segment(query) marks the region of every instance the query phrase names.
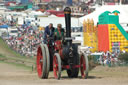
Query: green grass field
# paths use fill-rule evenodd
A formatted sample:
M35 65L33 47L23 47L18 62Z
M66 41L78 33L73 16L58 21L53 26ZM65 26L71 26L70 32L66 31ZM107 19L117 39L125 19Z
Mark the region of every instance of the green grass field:
M29 58L25 56L22 56L18 53L13 50L9 47L8 46L2 38L0 38L0 58L3 59L7 59L4 61L0 61L0 62L4 62L10 64L22 67L32 69L32 66L35 65L36 62L35 61L36 58ZM29 66L27 65L29 62ZM22 63L17 63L20 62Z

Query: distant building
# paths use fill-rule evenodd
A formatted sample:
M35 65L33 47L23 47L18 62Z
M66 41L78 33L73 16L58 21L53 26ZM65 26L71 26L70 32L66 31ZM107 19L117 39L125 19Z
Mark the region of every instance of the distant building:
M72 5L72 0L67 0L67 4L70 5Z
M22 5L23 4L26 4L32 2L32 0L21 0Z
M37 0L40 2L63 2L61 1L65 2L68 0Z
M128 4L128 0L104 0L104 3L108 5L112 5L119 4Z
M41 0L41 2L51 2L53 0Z
M123 4L128 4L128 0L123 0L122 3Z
M3 2L3 0L0 0L0 2Z

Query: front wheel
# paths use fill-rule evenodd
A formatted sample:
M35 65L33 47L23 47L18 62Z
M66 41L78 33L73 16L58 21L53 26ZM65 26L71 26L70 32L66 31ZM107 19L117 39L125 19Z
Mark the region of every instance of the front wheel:
M53 59L53 68L54 76L56 79L60 79L61 77L61 59L59 54L57 53L55 53Z
M88 75L89 67L88 61L88 57L83 53L80 57L80 66L81 74L82 78L83 78L87 79Z

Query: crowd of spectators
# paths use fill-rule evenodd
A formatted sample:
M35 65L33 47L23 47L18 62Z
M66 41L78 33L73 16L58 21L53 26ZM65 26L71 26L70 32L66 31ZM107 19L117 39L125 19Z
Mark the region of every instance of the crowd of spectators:
M8 32L8 33L3 32L1 36L5 41L10 48L24 56L32 57L36 55L37 51L36 53L39 44L42 43L43 43L43 32L44 32L43 28L39 27L37 24L33 25L32 21L27 21L25 22L24 20L24 24L20 25L15 24L17 23L17 20L10 15L10 16L9 20L6 16L2 15L0 17L0 25L5 25L5 24L9 26L9 27L11 27L6 30L11 29L13 29L11 28L17 29L17 34L16 36L12 36L8 34L10 33L8 31L5 32ZM7 34L5 35L3 37L3 34ZM7 38L4 37L6 36Z
M99 58L99 63L102 65L114 66L117 65L119 60L118 61L118 57L120 53L114 52L110 53L108 50L106 53L102 53L102 54Z
M35 29L31 26L23 25L25 26L21 26L17 27L18 31L18 35L16 36L12 36L8 39L6 41L9 46L17 52L25 56L30 56L28 57L32 56L35 56L36 55L37 47L39 44L43 42L43 31L39 30L40 29Z
M0 22L1 24L0 25L4 25L5 24L11 27L8 29L13 29L11 28L17 29L17 36L12 36L8 34L10 33L8 31L5 32L8 32L8 33L2 33L1 37L4 39L10 48L24 56L29 56L27 57L34 56L36 55L37 47L39 44L43 42L43 30L38 28L40 27L37 25L32 25L32 23L30 22L24 22L24 24L23 25L19 25L19 27L16 23L16 18L15 20L12 16L11 19L7 19L6 17L2 16L0 18ZM2 35L5 34L5 36ZM6 36L7 38L4 37Z

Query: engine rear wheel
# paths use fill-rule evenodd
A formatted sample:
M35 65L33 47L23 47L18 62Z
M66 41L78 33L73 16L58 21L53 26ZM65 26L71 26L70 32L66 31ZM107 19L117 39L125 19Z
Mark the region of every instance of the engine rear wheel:
M83 78L87 79L88 75L89 68L88 61L88 57L83 53L80 58L80 66L81 74L82 78Z
M39 78L43 79L44 77L45 79L46 67L46 58L45 54L44 45L42 44L38 47L37 54L37 62L36 60L37 66L37 71Z
M54 77L59 80L61 77L61 62L60 55L57 53L55 53L53 59L53 67Z
M48 47L45 43L44 45L46 57L46 65L47 63L46 67L46 71L45 78L48 78L50 67L50 56Z

